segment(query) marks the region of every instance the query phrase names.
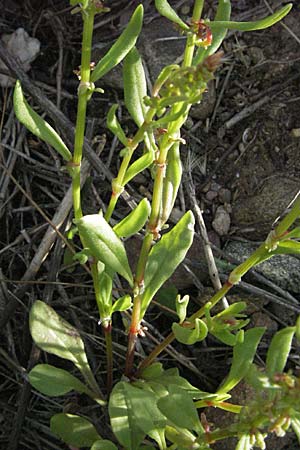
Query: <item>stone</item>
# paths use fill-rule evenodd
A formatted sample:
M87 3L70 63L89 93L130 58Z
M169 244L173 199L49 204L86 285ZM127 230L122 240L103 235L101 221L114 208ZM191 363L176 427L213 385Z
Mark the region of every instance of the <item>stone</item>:
M230 228L231 222L230 216L226 207L224 206L219 206L216 211L214 219L212 223L212 226L214 229L219 235L219 236L223 236L228 234Z
M271 228L273 223L285 210L295 196L299 189L299 182L286 178L286 174L280 174L267 178L261 190L254 195L243 195L233 202L232 206L233 210L232 219L232 224L240 228L255 227L255 236L249 235L250 238L256 239L265 239Z
M293 293L300 294L300 261L297 257L290 255L276 255L260 264L255 266L255 270L283 289L285 289ZM257 249L258 245L252 242L229 241L226 246L225 251L228 255L240 262L240 263L244 261Z
M19 60L22 65L24 71L27 72L30 70L30 64L37 56L40 50L40 43L38 39L30 37L26 31L22 28L18 28L14 33L10 34L6 34L2 35L1 40L7 49L15 58ZM13 86L15 82L11 77L1 74L0 75L0 86L6 87ZM0 70L8 71L7 67L0 58Z

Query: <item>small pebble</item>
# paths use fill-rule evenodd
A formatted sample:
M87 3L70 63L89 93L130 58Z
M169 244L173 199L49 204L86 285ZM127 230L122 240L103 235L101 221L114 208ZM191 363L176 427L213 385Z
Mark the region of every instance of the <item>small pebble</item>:
M218 192L211 190L209 190L206 194L205 196L208 201L212 201L218 196Z
M217 232L219 236L223 236L228 234L230 227L231 222L229 213L228 212L225 206L219 206L216 211L215 217L212 223L212 225L213 229Z
M228 204L231 202L231 192L230 190L225 188L221 188L218 194L219 200L221 203Z
M292 137L299 138L300 138L300 128L295 128L291 130L291 133Z

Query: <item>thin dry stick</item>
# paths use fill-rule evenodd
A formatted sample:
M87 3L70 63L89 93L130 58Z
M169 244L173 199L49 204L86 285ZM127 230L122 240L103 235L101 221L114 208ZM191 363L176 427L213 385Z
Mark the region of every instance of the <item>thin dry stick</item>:
M64 241L67 241L63 235L59 231L59 229L67 217L72 207L72 188L70 187L53 217L36 253L21 280L25 281L34 279L43 262L47 256L58 234ZM21 299L29 287L25 284L18 288L8 304L7 305L0 319L0 330L4 327L18 305L18 298ZM82 165L82 174L81 183L83 185L89 173L90 166L85 160Z
M222 288L222 284L220 280L217 267L214 258L206 228L205 224L201 210L198 205L195 193L195 188L194 184L192 180L191 172L189 170L189 177L188 188L187 190L189 194L192 208L195 214L199 227L204 247L204 251L208 267L208 269L211 281L216 292ZM229 305L226 297L223 297L222 302L224 308L227 308Z

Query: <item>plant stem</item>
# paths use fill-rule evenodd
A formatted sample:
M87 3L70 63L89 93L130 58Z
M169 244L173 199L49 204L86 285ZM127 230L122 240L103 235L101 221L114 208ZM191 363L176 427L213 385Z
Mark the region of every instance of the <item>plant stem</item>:
M155 347L148 357L143 360L139 367L138 371L137 376L141 373L141 371L152 363L157 357L176 337L172 331L162 342ZM217 304L227 293L231 289L232 285L226 282L221 289L212 297L210 301L211 305L211 308ZM190 323L192 327L196 318L201 318L205 313L205 307L202 307L190 317L185 321Z
M124 187L124 179L133 154L138 145L143 139L144 135L156 112L155 108L150 108L147 113L144 122L135 135L130 141L130 145L125 149L126 152L121 164L117 177L114 181L115 185L120 187L120 192L115 192L113 186L113 191L111 197L105 216L106 221L109 222L115 208L118 199Z
M112 389L113 383L113 361L112 340L112 326L110 322L107 326L103 326L103 331L105 336L106 348L107 371L107 394L109 395Z
M94 18L95 13L93 9L87 8L83 13L83 28L82 51L80 74L80 83L78 91L78 99L76 125L73 160L71 165L72 169L72 187L74 214L76 219L82 218L80 183L80 169L82 157L82 151L84 139L85 126L87 102L88 102L88 85L90 81L90 72L91 52Z
M159 234L159 223L161 208L164 175L165 177L166 164L168 152L174 141L169 138L174 136L179 137L180 128L186 117L186 113L183 113L182 117L168 126L168 131L162 139L159 152L158 158L156 162L156 174L153 189L153 195L151 207L151 213L147 227L148 231L144 239L140 255L138 260L135 281L135 286L139 291L142 287L144 282L144 275L148 257L152 245L152 241L158 238ZM141 297L140 292L134 299L134 303L131 323L129 333L128 347L126 361L126 374L130 376L132 369L135 345L142 317L140 317L141 305ZM192 33L188 38L184 56L183 67L190 66L192 63L195 45L195 37ZM203 9L204 0L196 0L193 12L193 20L199 20ZM173 112L177 111L182 107L182 103L173 105Z

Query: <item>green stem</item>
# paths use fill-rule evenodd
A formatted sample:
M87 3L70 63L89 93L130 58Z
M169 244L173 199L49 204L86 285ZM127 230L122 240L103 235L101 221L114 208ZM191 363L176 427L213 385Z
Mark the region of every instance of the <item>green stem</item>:
M108 325L104 326L103 327L103 331L105 336L106 348L107 371L107 394L109 395L112 389L113 383L113 357L112 336L112 328L111 321Z
M156 109L150 108L146 115L144 122L130 142L130 146L126 148L126 152L121 164L117 177L113 182L117 186L120 188L118 192L115 191L113 186L113 188L111 197L105 216L106 221L109 222L115 208L118 199L124 187L124 179L133 154L138 145L143 139L144 135L156 112Z
M182 66L185 67L191 66L193 58L194 53L196 36L192 33L188 36L187 43L185 50L184 58ZM200 20L204 4L204 0L196 0L194 6L192 18L192 22L196 22Z
M95 11L92 9L87 8L83 13L83 29L82 52L80 75L81 79L78 91L78 100L76 126L74 148L74 153L72 163L73 168L72 173L72 189L74 213L76 219L82 218L80 183L80 168L82 157L82 153L84 138L86 114L87 103L89 98L88 93L90 78L90 72L91 52L93 29Z

